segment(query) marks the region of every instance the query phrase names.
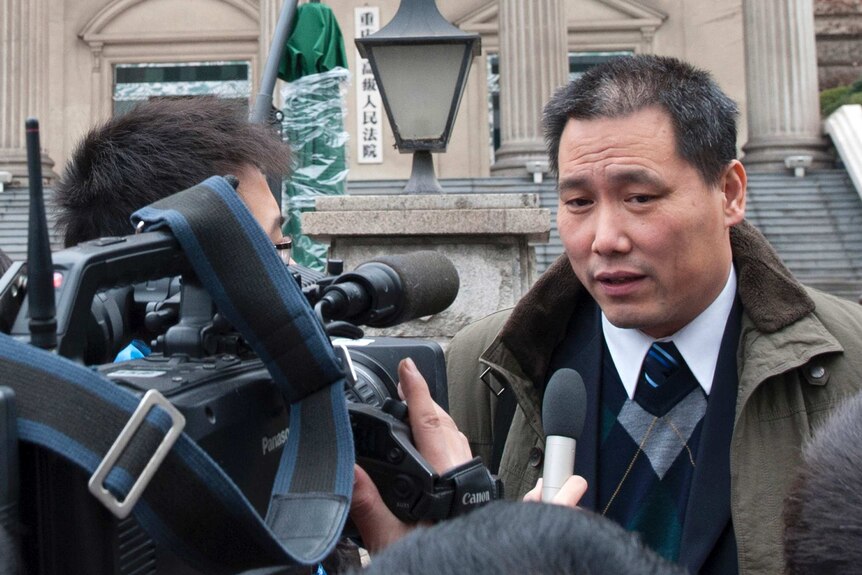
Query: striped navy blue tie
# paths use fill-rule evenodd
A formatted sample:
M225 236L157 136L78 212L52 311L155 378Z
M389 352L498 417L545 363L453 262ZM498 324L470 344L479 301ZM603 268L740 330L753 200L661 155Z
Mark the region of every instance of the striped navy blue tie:
M698 386L698 382L691 372L679 351L673 343L669 342L654 342L650 348L643 362L641 371L635 392L634 400L647 411L656 416L660 417L667 413L676 404Z
M657 388L664 384L679 368L684 361L675 345L671 341L665 342L657 342L652 344L645 358L642 366L641 377L644 383L653 388Z

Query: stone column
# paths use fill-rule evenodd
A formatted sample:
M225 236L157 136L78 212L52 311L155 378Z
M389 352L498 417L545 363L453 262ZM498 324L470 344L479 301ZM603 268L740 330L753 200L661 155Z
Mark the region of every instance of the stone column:
M546 161L547 157L541 126L541 117L543 106L555 90L567 81L568 69L567 27L565 0L499 0L499 10L501 146L497 151L495 163L491 168L493 175L527 175L526 166L529 161Z
M743 0L745 33L748 124L748 141L743 149L745 153L743 160L747 168L757 171L782 171L786 169L784 161L787 156L811 156L813 169L830 166L830 157L826 151L826 142L822 135L819 102L813 7L812 0Z
M24 125L25 119L30 116L38 117L43 128L47 120L47 104L46 77L48 73L48 8L46 0L0 0L0 170L12 172L14 185L24 185L27 179L26 144ZM53 163L43 150L41 157L44 177L51 177ZM44 135L41 142L44 148Z

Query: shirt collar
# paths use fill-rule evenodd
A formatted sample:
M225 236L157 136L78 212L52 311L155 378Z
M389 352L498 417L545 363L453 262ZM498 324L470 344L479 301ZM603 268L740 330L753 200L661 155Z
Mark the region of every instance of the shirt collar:
M711 304L692 321L670 337L660 339L663 341L673 341L705 393L709 395L711 389L725 327L735 298L737 284L735 271L732 265L725 287ZM610 353L629 398L633 399L642 364L647 352L655 339L636 329L626 329L613 326L602 311L601 317L604 337Z

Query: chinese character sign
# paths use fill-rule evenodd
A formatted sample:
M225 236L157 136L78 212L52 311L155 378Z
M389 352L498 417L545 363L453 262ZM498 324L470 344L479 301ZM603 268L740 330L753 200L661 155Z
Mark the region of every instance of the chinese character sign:
M370 65L367 60L361 58L357 50L356 59L357 79L356 83L357 105L357 162L361 164L382 163L382 123L384 116L381 98ZM366 37L378 31L379 27L379 7L365 7L355 8L355 17L356 37Z

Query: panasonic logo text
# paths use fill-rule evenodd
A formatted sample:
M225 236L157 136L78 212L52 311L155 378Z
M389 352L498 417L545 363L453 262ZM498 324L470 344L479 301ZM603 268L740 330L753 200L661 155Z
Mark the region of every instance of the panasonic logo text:
M284 445L288 437L289 429L286 428L272 437L262 437L262 448L263 456L275 450Z

